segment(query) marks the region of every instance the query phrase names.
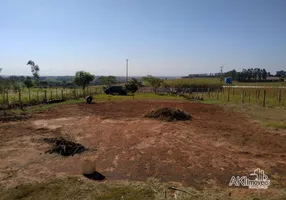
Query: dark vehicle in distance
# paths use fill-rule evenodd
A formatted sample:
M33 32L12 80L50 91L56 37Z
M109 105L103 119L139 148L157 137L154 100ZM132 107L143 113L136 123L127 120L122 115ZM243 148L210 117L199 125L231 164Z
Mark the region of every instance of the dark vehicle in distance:
M104 90L105 94L112 94L110 95L116 94L123 95L127 95L127 93L126 89L122 86L112 86Z

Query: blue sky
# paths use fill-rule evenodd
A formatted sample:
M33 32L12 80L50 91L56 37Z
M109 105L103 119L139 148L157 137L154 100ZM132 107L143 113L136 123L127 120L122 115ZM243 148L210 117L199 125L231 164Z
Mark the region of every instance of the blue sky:
M286 0L100 0L0 0L0 68L3 68L2 74L13 75L30 75L30 69L26 64L30 59L36 62L40 67L40 75L74 75L76 71L85 70L97 75L125 75L125 59L129 57L129 75L147 75L178 76L193 73L199 73L218 72L221 65L225 66L224 70L261 67L273 72L282 69L286 70Z

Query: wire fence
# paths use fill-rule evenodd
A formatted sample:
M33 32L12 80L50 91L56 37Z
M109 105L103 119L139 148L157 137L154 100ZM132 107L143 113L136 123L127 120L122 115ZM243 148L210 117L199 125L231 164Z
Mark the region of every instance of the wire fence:
M15 91L11 91L5 92L0 95L0 105L7 107L12 107L10 108L17 107L35 105L43 103L48 103L46 102L57 100L61 100L76 99L90 95L102 94L104 92L103 88L97 87L89 87L84 90L83 89L57 88L39 89L35 88L31 89L23 88L19 90Z
M249 88L239 87L241 88L233 87L223 87L219 89L215 88L198 88L200 87L192 88L158 88L155 90L151 87L141 87L136 93L155 93L160 95L165 94L169 94L183 96L189 99L200 99L230 103L244 103L255 104L268 107L275 106L285 106L286 100L286 89L277 87L269 88L268 87L262 88L261 87L257 88L247 87ZM61 100L76 99L90 95L104 94L104 87L89 87L84 90L80 89L68 88L56 88L40 89L34 88L30 90L26 88L19 90L16 92L11 91L0 94L0 106L4 106L10 108L14 108L18 107L35 105L55 100Z
M173 94L186 97L188 99L201 99L221 102L226 103L236 103L234 104L243 103L256 104L264 107L279 106L285 106L286 100L286 88L278 87L222 87L218 89L216 88L202 88L198 87L194 88L159 88L155 90L149 86L144 88L140 88L139 92L143 93L147 93L152 92L162 95L163 94Z

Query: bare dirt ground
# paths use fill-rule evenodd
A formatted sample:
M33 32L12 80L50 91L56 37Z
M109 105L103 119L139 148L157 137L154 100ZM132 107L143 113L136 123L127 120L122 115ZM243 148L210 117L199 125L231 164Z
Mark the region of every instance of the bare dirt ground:
M8 187L27 182L47 180L53 178L81 174L81 162L84 157L93 156L96 160L97 171L105 175L107 180L145 180L150 177L169 182L179 182L183 185L200 189L214 187L227 187L232 175L247 176L257 168L263 168L271 181L271 187L286 187L286 136L284 132L272 132L251 121L239 113L227 112L218 106L196 103L168 101L157 102L133 100L129 101L111 102L88 104L83 103L58 107L36 113L27 121L4 123L0 124L0 183ZM64 157L57 155L44 153L50 146L40 141L41 138L61 136L79 143L92 150L72 157ZM151 110L161 106L181 108L192 115L192 120L181 122L166 122L144 118L144 114Z

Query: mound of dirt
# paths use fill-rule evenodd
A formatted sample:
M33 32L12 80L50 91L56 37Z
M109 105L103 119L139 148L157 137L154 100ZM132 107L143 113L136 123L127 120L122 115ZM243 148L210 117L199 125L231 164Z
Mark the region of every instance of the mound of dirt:
M44 153L57 153L63 156L72 156L75 154L84 152L86 149L85 147L80 144L65 140L65 139L61 137L58 137L54 138L44 138L43 141L48 143L52 143L53 145L53 147Z
M191 120L191 115L187 113L181 109L177 108L173 108L163 107L162 108L158 108L151 111L145 115L145 117L158 119L168 121L180 121Z

